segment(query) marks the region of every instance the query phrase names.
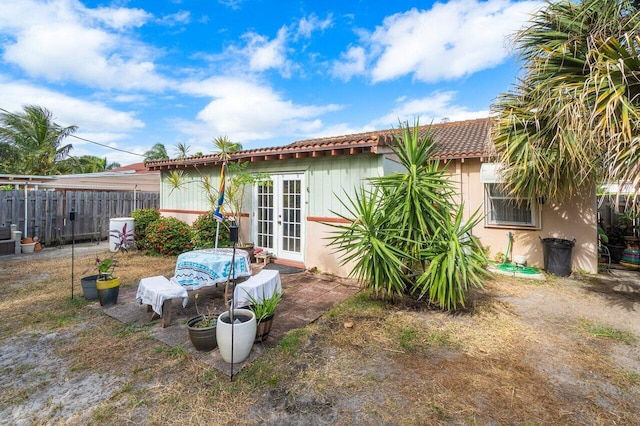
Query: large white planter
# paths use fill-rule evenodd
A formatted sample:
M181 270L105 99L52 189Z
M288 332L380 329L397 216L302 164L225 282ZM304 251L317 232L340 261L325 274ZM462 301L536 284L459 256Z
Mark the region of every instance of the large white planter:
M232 326L229 322L229 313L225 312L219 315L216 330L216 335L219 351L224 361L228 363L239 363L244 361L248 358L254 343L257 328L255 316L253 312L247 309L235 309L234 314L236 319L240 319L241 322L237 322ZM231 356L232 341L232 328L233 330L233 361Z

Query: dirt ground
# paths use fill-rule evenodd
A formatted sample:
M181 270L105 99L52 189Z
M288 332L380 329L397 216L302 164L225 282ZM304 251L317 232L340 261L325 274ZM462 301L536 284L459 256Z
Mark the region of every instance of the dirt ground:
M527 424L640 425L640 272L617 270L597 276L550 277L545 283L501 277L487 283L484 290L473 292L465 311L452 314L401 301L390 306L358 295L337 306L305 329L291 332L230 384L227 379L178 348L171 348L148 337L143 327L125 326L83 303L69 302L64 291L54 297L45 288L60 275L64 287L65 264L44 267L13 263L0 264L0 272L5 278L0 293L0 425L65 424L251 424L295 425L356 424L402 425L427 424ZM141 259L141 269L148 269L155 260Z

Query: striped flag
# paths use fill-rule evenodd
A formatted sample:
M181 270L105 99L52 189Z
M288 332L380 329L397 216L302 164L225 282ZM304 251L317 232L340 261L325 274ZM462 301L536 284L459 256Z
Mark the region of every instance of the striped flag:
M225 175L226 163L223 162L221 170L220 179L219 194L217 202L217 206L213 214L216 219L220 222L224 221L224 216L222 212L222 207L224 199L225 183Z

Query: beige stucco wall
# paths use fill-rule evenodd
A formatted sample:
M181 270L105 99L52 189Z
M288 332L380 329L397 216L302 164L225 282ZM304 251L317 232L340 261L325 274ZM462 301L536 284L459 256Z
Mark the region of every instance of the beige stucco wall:
M512 250L512 255L523 255L527 257L529 265L544 267L542 238L561 238L576 241L572 254L572 269L597 274L597 254L596 203L595 188L557 204L545 203L541 210L541 229L537 230L487 226L483 221L473 229L473 234L480 239L481 244L489 250L489 256L492 260L497 253L506 253L508 241L507 232L511 231L514 235ZM476 208L481 207L480 213L484 214L484 192L483 185L480 181L480 160L468 160L463 163L459 162L451 166L452 177L459 186L462 195L461 199L465 204L465 213L468 218Z
M307 221L307 235L312 235L312 238L307 238L307 242L305 254L305 267L309 269L316 268L321 272L329 273L343 277L348 276L353 267L353 263L345 266L340 265L339 254L333 253L331 248L328 246L328 242L325 238L330 237L335 228L316 221Z

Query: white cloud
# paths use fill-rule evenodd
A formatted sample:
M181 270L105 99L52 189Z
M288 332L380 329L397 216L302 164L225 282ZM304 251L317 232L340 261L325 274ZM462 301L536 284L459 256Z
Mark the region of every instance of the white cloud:
M33 0L10 0L4 7L0 19L0 34L5 39L3 59L21 68L32 77L54 82L71 81L98 88L125 90L137 89L158 91L168 86L168 81L156 72L151 48L129 37L119 30L141 26L149 19L149 15L139 9L109 8L89 9L76 0L56 0L48 2Z
M218 3L233 10L237 10L241 8L240 7L244 0L218 0Z
M0 74L0 92L3 98L2 102L3 108L11 112L20 112L25 104L35 104L48 109L53 113L56 122L62 125L77 125L81 129L90 129L94 131L98 131L118 129L123 132L144 127L144 123L135 117L135 113L118 111L108 107L101 103L85 101L63 95L50 90L20 82L10 82Z
M108 27L120 31L133 27L139 27L145 24L151 17L151 15L141 9L123 8L111 8L101 7L94 9L85 8L80 3L73 1L77 5L78 15L86 14L86 16L91 17L107 26Z
M335 77L348 82L353 76L359 75L364 73L366 69L366 52L364 48L359 46L349 48L349 49L341 54L342 61L334 63L331 70L331 74Z
M333 18L330 13L324 20L320 20L315 14L312 14L308 17L304 17L299 20L296 35L296 37L310 38L312 33L317 30L323 31L333 26Z
M209 138L221 135L227 135L233 140L241 142L270 139L280 135L305 134L318 130L323 124L319 117L328 112L339 110L340 106L331 104L320 106L296 104L289 100L284 99L270 88L261 86L247 79L215 77L204 81L195 81L184 85L182 89L187 93L199 96L207 96L213 98L197 115L195 122L180 122L181 130L186 130L186 134L199 135L203 138Z
M361 34L362 47L367 49L367 59L370 64L370 77L373 82L390 80L406 75L413 75L414 79L426 82L433 82L461 78L483 69L494 67L504 61L511 53L505 40L529 20L532 12L541 6L542 2L534 1L511 2L507 0L453 0L447 3L435 3L431 10L413 10L388 16L374 32ZM346 79L357 73L359 68L353 66L352 47L334 67L334 74Z
M445 119L455 121L487 117L489 116L489 110L475 111L468 111L466 107L453 104L455 92L436 92L430 96L413 99L404 96L396 100L396 107L392 109L389 113L370 122L367 127L379 129L384 128L398 127L398 123L408 121L411 125L417 117L421 124L438 123Z
M248 42L245 48L240 52L248 58L251 71L261 72L272 68L281 70L287 73L287 69L286 50L288 31L286 27L282 27L278 32L277 37L271 40L261 35L254 33L248 33L243 36Z
M189 11L180 11L180 12L162 17L159 22L164 25L170 26L170 27L178 25L186 24L190 23L191 19L191 15Z
M115 110L99 102L90 102L74 98L23 82L10 81L0 74L0 91L3 95L2 100L2 108L10 112L22 112L23 106L31 104L43 107L52 112L54 121L63 126L77 125L78 129L73 135L113 147L142 154L145 149L141 147L134 147L127 141L131 132L145 128L145 123L136 118L136 113ZM72 144L74 148L70 154L74 156L89 155L106 156L110 162L116 161L122 164L127 164L141 161L141 157L111 150L83 140L71 137L64 142Z

